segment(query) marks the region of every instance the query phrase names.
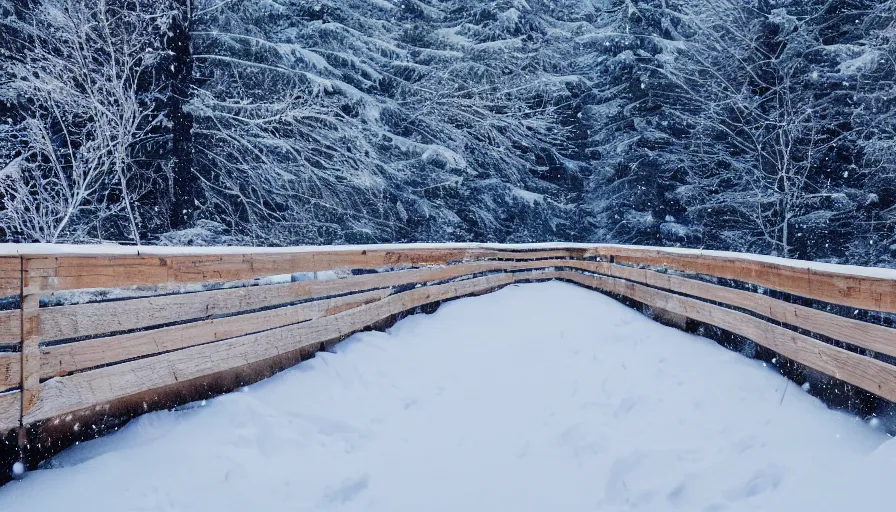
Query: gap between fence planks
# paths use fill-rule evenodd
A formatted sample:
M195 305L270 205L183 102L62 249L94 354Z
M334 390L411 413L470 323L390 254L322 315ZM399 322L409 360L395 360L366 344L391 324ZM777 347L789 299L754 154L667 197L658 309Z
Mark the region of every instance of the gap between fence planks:
M212 344L194 347L50 380L43 383L37 400L29 410L25 411L23 421L27 424L70 412L98 405L141 392L192 379L266 359L313 344L340 338L390 316L427 303L483 292L510 284L515 280L515 274L497 274L468 280L418 288L387 297L379 301L327 317L256 334L234 338Z

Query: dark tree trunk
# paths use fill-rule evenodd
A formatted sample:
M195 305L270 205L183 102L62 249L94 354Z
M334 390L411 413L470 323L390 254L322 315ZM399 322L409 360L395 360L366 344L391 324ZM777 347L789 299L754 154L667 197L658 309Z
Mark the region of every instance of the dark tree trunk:
M180 15L176 17L171 27L168 39L168 48L172 53L171 68L172 78L170 95L167 108L168 118L171 124L171 138L172 164L170 189L171 197L169 219L170 228L174 230L186 228L193 218L199 191L197 176L193 171L192 137L193 117L183 109L190 95L193 69L190 40L191 0L181 0Z

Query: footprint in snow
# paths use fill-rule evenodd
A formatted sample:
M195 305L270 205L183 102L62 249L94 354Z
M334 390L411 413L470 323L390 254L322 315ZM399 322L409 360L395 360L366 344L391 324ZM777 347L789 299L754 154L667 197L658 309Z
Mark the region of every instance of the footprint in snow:
M726 492L725 497L732 502L736 502L753 498L757 496L775 491L782 484L786 471L782 468L774 465L770 465L756 471L746 482Z
M357 499L369 486L369 475L366 474L355 478L347 479L334 488L325 492L324 499L327 504L334 505L343 505Z

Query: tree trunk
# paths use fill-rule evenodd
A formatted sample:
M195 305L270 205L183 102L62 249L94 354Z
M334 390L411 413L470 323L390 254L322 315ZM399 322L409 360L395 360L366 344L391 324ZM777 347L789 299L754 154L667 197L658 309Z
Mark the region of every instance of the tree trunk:
M169 227L174 230L186 228L192 219L198 197L198 180L193 171L192 138L193 116L183 109L190 95L193 69L190 41L191 0L181 0L180 11L173 21L167 41L167 47L172 53L172 84L167 106L168 118L171 124L172 150L172 164L170 189L171 197L169 217Z

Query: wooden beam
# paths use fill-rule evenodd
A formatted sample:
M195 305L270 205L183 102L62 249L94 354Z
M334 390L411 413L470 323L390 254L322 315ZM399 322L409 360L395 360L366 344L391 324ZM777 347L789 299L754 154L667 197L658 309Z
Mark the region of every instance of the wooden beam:
M616 263L666 268L747 282L800 296L861 309L896 313L896 280L802 267L733 256L673 253L655 249L615 247L605 249L603 257L613 256Z
M22 323L21 370L22 414L27 413L37 400L40 389L40 372L39 327L40 317L39 312L40 300L42 293L41 280L32 279L31 259L22 258L21 319Z
M233 369L354 332L397 313L426 303L488 291L515 281L561 278L632 298L681 318L691 318L740 334L787 357L890 400L896 400L896 366L845 351L743 313L668 292L673 291L746 309L764 316L878 352L896 356L895 330L772 299L766 296L629 266L567 259L587 255L611 256L619 263L659 266L741 280L813 298L840 296L831 302L855 306L858 302L884 307L861 307L886 311L894 290L893 280L828 272L820 280L815 270L742 258L665 253L661 250L617 247L583 250L560 249L530 252L455 248L399 250L317 251L276 254L233 254L164 257L134 256L92 258L47 256L32 259L26 296L43 293L42 285L54 290L121 286L239 280L277 274L351 268L409 267L463 261L449 266L379 273L325 281L311 281L39 309L38 322L28 321L22 339L36 337L43 341L94 335L183 321L193 323L45 348L38 374L50 379L33 391L33 352L22 353L24 421L30 423L193 379ZM452 279L482 272L543 269L549 267L569 267L605 275L593 276L562 270L498 274L414 289L386 297L387 288ZM370 293L370 300L349 296L214 320L208 317L286 304L300 299L360 292ZM56 375L126 360L126 362L66 376ZM31 302L23 301L26 311L38 310Z
M565 264L566 260L534 261L494 261L463 263L448 266L376 273L329 280L313 280L271 285L224 289L211 291L158 296L115 301L45 308L41 309L40 336L42 341L84 337L231 314L285 304L305 299L330 296L360 291L458 278L466 275L504 270L516 270L545 267L554 264Z
M20 428L21 418L22 395L20 391L11 391L7 389L20 386L22 377L22 357L20 353L14 352L0 353L0 398L0 438L12 430ZM19 256L0 257L0 296L21 296L23 289L23 265L22 260ZM0 313L0 344L6 344L21 345L23 339L22 334L22 304L19 309Z
M273 275L343 269L369 269L389 267L407 267L445 264L450 262L495 259L527 260L570 256L571 250L520 251L476 249L423 248L402 250L327 250L269 254L231 254L159 257L149 256L24 256L31 261L32 277L46 292L80 289L105 288L176 283L191 283L237 281Z
M314 319L332 315L382 299L390 294L390 290L385 289L299 304L292 306L249 314L214 319L169 327L46 347L41 349L41 377L45 379L61 376L79 370L96 367L130 359L143 357L161 352L171 351L286 326Z

